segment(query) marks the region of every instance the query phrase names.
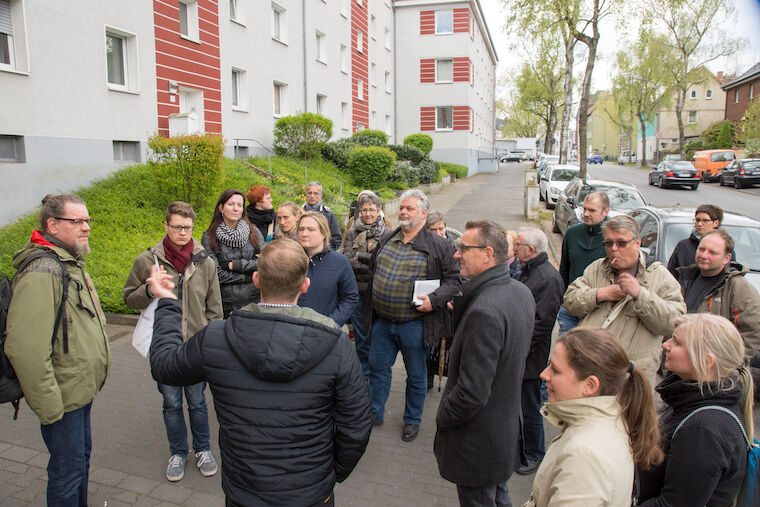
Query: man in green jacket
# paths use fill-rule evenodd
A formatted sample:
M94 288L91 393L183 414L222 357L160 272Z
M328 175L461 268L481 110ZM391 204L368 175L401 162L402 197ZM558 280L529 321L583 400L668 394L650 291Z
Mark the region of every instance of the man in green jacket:
M222 303L215 261L210 258L200 242L193 239L192 232L196 215L192 207L185 202L175 201L168 204L164 225L166 235L155 247L141 253L135 261L124 288L123 295L126 305L135 309L145 309L153 299L147 280L151 273L151 267L157 263L173 276L175 296L179 297L182 304L182 332L185 340L204 328L211 321L221 319L223 315ZM183 407L183 389L186 400L197 465L202 475L211 476L217 472L217 464L211 452L207 405L204 394L206 383L200 382L192 385L181 387L158 383L158 389L163 397L163 414L171 454L165 475L168 481L176 482L183 479L187 455L189 451Z
M34 259L13 280L13 293L7 323L6 353L14 368L28 404L40 419L42 436L49 451L47 501L48 506L86 505L89 463L91 448L90 412L93 399L105 382L110 365L110 351L106 333L106 322L94 285L86 270L82 256L89 253L90 218L84 201L77 195L64 194L45 196L40 214L41 230L35 230L25 246L14 255L13 264L17 269L30 255L47 250L49 255ZM64 321L53 336L63 295L62 269L54 256L65 266L69 276Z

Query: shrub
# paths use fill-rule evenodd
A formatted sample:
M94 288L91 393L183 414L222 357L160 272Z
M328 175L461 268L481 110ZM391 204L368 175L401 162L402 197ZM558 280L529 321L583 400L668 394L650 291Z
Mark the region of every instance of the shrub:
M356 132L352 135L351 139L357 144L363 146L386 146L388 141L387 135L384 131L368 129Z
M468 167L463 165L447 162L438 162L439 166L445 171L450 174L455 174L457 178L463 178L467 177L468 173Z
M396 160L395 154L387 148L374 146L372 147L358 147L351 152L348 163L347 169L355 184L363 188L379 188L385 184Z
M396 162L388 178L388 183L404 183L407 188L416 186L419 184L420 172L418 168L414 167L407 163L401 162Z
M714 148L733 148L733 143L731 133L731 129L730 122L725 122L722 126L719 134L714 144Z
M422 150L426 154L424 155L429 155L433 147L433 141L432 137L426 134L416 133L417 134L412 134L404 138L403 145L409 145L414 146Z
M399 160L409 160L415 166L427 158L424 152L416 146L406 144L404 145L389 145L389 148L395 152Z
M419 170L420 176L419 180L420 184L427 184L432 183L436 181L440 181L439 168L438 164L436 162L429 159L425 159L416 166Z
M741 138L745 145L748 154L756 154L760 153L760 99L754 98L748 107L745 113L745 118L742 123L742 133Z
M273 130L275 151L281 155L309 159L318 157L324 144L332 135L332 121L321 115L307 112L299 115L282 117L278 119Z
M223 156L225 147L224 138L214 134L195 134L182 136L166 137L156 134L148 139L148 144L153 154L147 165L151 167L156 183L166 201L181 200L199 206L215 196L223 177Z
M685 144L685 154L687 160L691 160L695 152L707 148L703 144L703 142L699 140Z
M326 143L322 149L322 154L325 159L333 163L341 169L346 169L351 151L358 145L350 139L341 139L341 140Z

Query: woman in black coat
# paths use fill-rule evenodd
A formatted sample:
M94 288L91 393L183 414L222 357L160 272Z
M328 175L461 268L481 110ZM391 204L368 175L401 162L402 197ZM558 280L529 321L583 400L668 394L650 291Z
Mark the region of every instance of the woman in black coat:
M244 200L242 192L236 189L227 189L220 195L209 227L202 235L201 243L211 258L216 262L225 319L234 310L259 301L260 292L253 283L252 274L257 268L258 255L264 243L264 239L258 229L250 224L244 214Z
M270 189L263 185L254 185L247 192L246 197L249 203L245 210L249 222L257 227L263 238L268 242L274 230L275 213Z
M753 403L753 385L751 376L744 362L744 343L734 325L723 317L710 314L688 314L678 319L672 338L662 345L666 355L665 366L671 373L655 388L669 407L659 420L662 433L661 446L666 455L666 462L648 471L640 471L641 485L640 506L722 506L731 505L746 473L747 461L747 444L740 425L744 427L749 441L753 439L752 407Z

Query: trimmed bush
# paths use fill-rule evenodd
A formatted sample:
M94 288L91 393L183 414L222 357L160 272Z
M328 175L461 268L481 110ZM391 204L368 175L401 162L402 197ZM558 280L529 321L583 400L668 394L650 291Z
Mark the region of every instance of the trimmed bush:
M429 155L433 147L433 140L430 135L419 133L411 134L404 138L403 145L409 145L414 146L420 149L424 152L426 156Z
M384 186L396 160L396 155L389 148L373 146L371 147L357 147L351 152L348 162L347 169L355 184L363 188L379 188Z
M730 122L725 122L722 126L719 134L716 140L714 147L717 148L724 148L729 149L733 147L733 143L731 133L731 129Z
M417 186L419 184L420 172L418 168L403 162L397 162L395 163L388 179L389 184L396 183L403 183L406 188Z
M756 98L751 101L745 113L745 117L742 123L742 132L741 139L745 144L747 154L760 154L760 99Z
M467 177L468 173L468 167L463 165L447 162L443 162L437 161L442 170L446 171L449 174L455 174L457 178L463 178Z
M346 169L349 157L351 152L358 145L350 139L341 139L341 140L326 143L322 149L322 157L333 163L341 169Z
M357 144L363 146L386 146L388 142L387 134L382 131L369 129L356 132L352 135L351 139Z
M289 156L298 158L311 159L318 157L324 144L332 135L332 120L318 114L306 112L299 115L282 117L278 119L273 130L275 151L280 155Z
M179 200L198 206L215 197L223 177L223 157L225 146L224 140L221 136L213 134L176 136L170 138L156 134L148 139L148 145L154 153L148 163L162 196L168 201Z
M395 152L399 160L409 160L415 166L427 158L424 152L416 146L406 144L404 145L389 145L389 148Z
M420 184L427 184L435 182L440 181L439 168L438 164L436 162L429 159L425 159L416 166L418 168L420 175L419 180Z

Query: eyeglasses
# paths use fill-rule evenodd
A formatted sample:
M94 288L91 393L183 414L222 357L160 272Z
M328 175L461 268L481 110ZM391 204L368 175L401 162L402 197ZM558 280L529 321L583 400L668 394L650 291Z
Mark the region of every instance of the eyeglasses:
M167 225L172 231L177 232L184 231L190 233L191 233L194 228L194 225L189 226L185 226L173 225L167 224Z
M67 221L78 227L85 223L89 226L93 226L94 219L92 218L83 219L79 218L79 219L60 217L54 217L54 219Z
M513 244L513 247L518 248L516 247L525 246L531 246L521 243L517 241L516 240Z
M361 209L360 212L362 214L374 214L378 213L378 210L374 208L369 208L371 209Z
M603 244L605 248L610 248L614 245L618 247L620 249L624 248L630 243L636 239L637 238L631 238L633 239L625 240L620 240L610 241L612 240L603 241Z
M480 249L487 248L487 246L485 245L468 245L460 244L458 248L459 251L464 251L467 249Z
M710 218L706 219L700 218L695 218L694 221L694 223L702 223L713 222L716 221Z

